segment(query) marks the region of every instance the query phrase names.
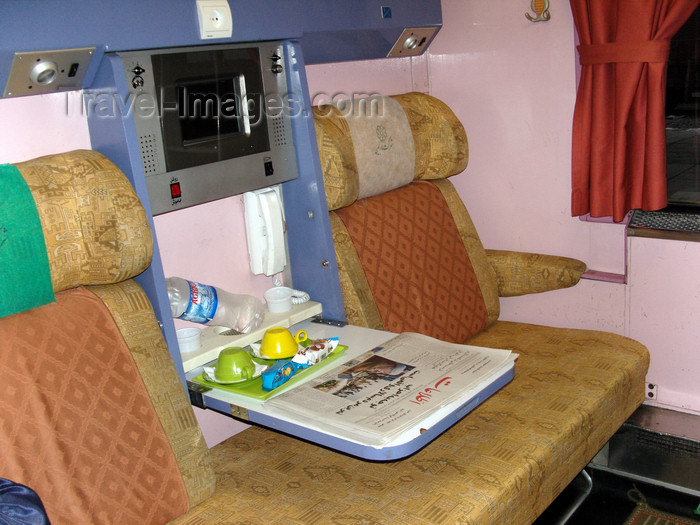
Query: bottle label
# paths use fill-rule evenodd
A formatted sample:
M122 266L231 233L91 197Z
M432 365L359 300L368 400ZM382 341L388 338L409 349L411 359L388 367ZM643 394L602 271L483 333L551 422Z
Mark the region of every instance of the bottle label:
M178 318L188 321L199 323L206 323L212 320L216 312L218 304L216 289L212 286L207 285L187 280L190 290L190 296L187 309Z

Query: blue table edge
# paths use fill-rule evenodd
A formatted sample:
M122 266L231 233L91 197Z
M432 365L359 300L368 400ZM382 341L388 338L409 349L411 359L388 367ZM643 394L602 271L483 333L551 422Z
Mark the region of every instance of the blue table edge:
M467 415L514 378L514 362L510 367L483 389L468 399L451 412L410 441L396 445L379 448L369 445L365 445L335 436L294 423L281 420L272 416L248 409L248 423L254 423L264 427L276 430L296 438L303 439L328 448L367 460L378 461L391 461L401 459L413 454L435 439ZM230 408L230 404L218 399L205 396L207 406L213 409L221 409L225 411Z

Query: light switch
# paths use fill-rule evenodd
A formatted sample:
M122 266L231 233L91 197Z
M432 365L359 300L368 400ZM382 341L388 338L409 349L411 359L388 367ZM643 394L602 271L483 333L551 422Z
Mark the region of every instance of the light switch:
M200 39L228 38L232 36L232 30L233 26L230 6L226 0L196 0L198 17L200 32Z

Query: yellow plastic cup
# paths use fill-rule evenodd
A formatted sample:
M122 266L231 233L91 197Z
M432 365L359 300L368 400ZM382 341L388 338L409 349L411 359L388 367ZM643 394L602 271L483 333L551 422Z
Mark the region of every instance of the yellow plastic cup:
M305 341L308 337L305 331L301 330L294 335L286 328L282 327L272 327L266 331L261 342L260 355L272 359L284 359L292 356L297 353L299 343Z

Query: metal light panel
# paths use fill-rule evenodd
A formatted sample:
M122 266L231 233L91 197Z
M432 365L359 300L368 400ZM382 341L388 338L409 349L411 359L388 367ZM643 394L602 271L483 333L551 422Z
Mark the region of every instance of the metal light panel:
M405 28L396 41L394 45L387 55L387 57L416 56L423 53L439 29L438 26Z
M80 89L90 61L95 51L95 47L25 52L15 52L10 72L3 96L11 97L50 93Z

